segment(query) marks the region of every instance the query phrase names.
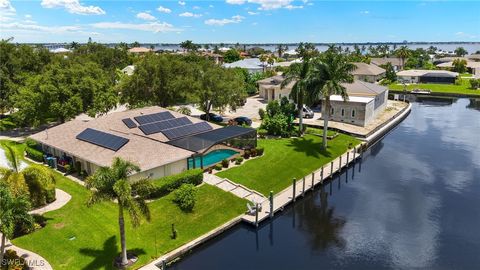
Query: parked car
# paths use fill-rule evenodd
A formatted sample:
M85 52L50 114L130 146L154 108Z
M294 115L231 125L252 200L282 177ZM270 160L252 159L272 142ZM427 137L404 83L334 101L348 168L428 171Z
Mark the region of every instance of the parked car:
M213 113L209 113L209 118L208 120L210 121L220 123L218 122L223 122L223 117L222 117L219 115ZM202 114L201 116L200 114L200 119L205 120L206 122L207 118L207 114Z
M314 113L308 106L304 105L303 106L302 114L304 118L312 118L314 117Z
M239 116L241 117L237 117L233 119L237 124L238 125L246 125L251 126L252 122L253 121L249 118L244 116Z

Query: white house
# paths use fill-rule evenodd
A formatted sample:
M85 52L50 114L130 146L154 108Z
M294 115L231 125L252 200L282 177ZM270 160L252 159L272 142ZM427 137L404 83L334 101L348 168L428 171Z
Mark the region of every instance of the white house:
M129 76L133 75L133 74L135 70L135 66L133 65L129 65L127 66L121 70L122 72L123 73Z
M414 69L410 70L404 70L396 73L399 82L406 83L442 83L451 84L455 83L456 78L460 75L458 74L460 73L443 70L420 70Z

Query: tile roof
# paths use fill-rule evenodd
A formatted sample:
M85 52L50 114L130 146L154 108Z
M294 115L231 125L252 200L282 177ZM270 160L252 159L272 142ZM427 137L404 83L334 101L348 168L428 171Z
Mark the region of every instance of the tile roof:
M356 68L352 73L354 75L366 75L375 76L380 75L386 72L386 70L375 65L361 62L354 62L353 64L357 66L357 70Z

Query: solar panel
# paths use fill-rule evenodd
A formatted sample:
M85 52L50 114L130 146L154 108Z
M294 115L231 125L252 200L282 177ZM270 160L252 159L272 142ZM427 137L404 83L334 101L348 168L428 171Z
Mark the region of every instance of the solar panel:
M139 126L139 129L146 135L148 135L160 132L164 130L178 127L190 124L193 123L186 117L180 117L182 118L177 118L161 121L148 124Z
M174 117L170 112L166 111L165 112L161 112L152 114L137 116L133 118L141 125L165 120L174 118Z
M122 119L122 121L127 127L131 129L137 127L137 126L133 120L129 118L124 118L126 119Z
M161 132L170 140L172 140L190 135L191 135L207 131L212 129L212 127L206 122L202 122L198 123L182 126L175 128L164 130Z
M76 136L77 139L97 145L115 151L117 151L127 143L130 141L128 139L118 136L89 128L87 128Z

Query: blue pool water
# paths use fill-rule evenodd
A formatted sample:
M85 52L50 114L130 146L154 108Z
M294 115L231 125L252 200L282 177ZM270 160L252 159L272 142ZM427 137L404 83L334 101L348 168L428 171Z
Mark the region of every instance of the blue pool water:
M210 152L203 156L203 166L206 167L219 162L223 160L223 159L227 159L234 155L239 153L239 152L229 149L218 149L220 150L215 150L211 152ZM201 158L196 156L195 161L195 165L196 169L201 167ZM193 168L193 160L189 159L189 168Z

